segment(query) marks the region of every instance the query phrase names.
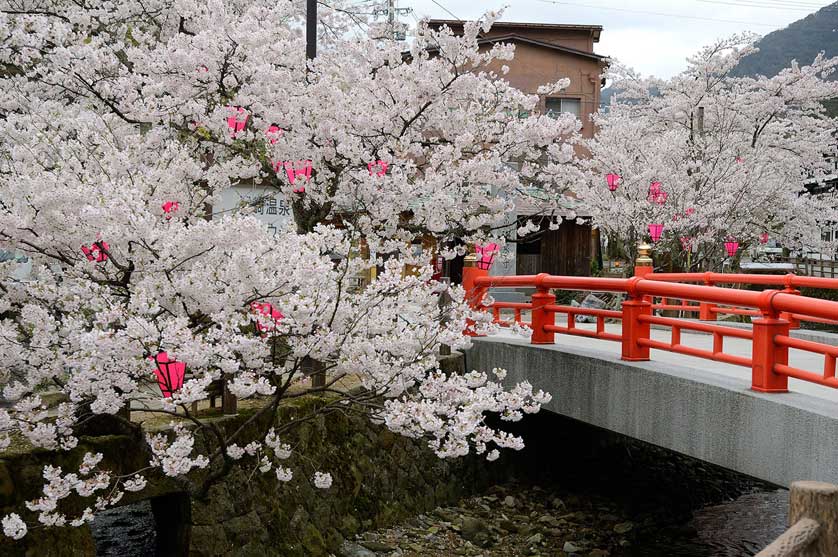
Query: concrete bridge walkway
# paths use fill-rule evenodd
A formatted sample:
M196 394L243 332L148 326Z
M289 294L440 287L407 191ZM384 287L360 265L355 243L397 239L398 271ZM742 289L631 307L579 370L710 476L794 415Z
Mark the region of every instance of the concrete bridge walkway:
M698 368L705 372L731 378L737 378L750 381L751 372L749 368L716 361L711 361L687 355L652 348L650 357L652 361L680 366L686 368ZM616 356L619 360L620 348L619 342L556 333L556 346L599 351ZM838 403L838 390L789 377L789 390ZM789 365L803 369L818 372L823 369L823 355L789 348ZM681 330L681 344L706 350L712 350L713 342L712 335ZM791 330L790 336L838 346L838 334L811 330ZM751 357L752 345L750 340L730 337L725 337L724 342L724 352L733 355ZM670 329L653 325L651 331L651 339L667 342L671 339ZM528 344L528 339L504 330L496 337L508 339L522 340L524 344ZM714 324L740 329L752 329L749 323L719 322ZM622 334L622 323L607 323L605 328L608 333ZM592 323L577 323L576 328L595 331L597 327ZM682 321L700 321L687 319Z

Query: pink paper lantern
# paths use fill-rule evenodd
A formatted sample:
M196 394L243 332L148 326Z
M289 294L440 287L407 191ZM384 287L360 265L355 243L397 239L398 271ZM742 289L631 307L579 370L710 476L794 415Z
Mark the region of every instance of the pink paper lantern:
M296 162L290 161L285 161L283 164L286 174L291 185L294 186L293 193L305 193L305 183L298 185L296 183L298 178L304 178L306 183L310 180L312 171L312 161L308 160L301 160Z
M175 201L166 201L162 206L163 211L166 215L166 219L172 219L172 213L179 211L179 202Z
M691 207L689 208L687 208L685 212L685 215L690 216L694 214L695 213L695 209Z
M283 136L284 130L278 126L273 124L266 130L265 134L268 139L270 144L274 144Z
M250 304L251 310L265 317L270 317L273 321L273 325L268 324L264 324L257 320L256 325L257 330L261 333L269 332L275 330L277 322L285 317L280 311L276 309L269 302L253 302Z
M769 235L767 232L763 233L759 236L759 240L761 244L767 244L769 240Z
M249 116L244 108L228 106L227 108L231 110L235 108L237 113L227 118L227 123L231 137L235 138L238 132L242 131L245 129Z
M495 256L499 251L499 245L495 243L489 243L484 247L479 245L475 245L475 249L476 253L479 257L477 264L478 268L485 270L489 270L493 262Z
M166 352L161 351L154 357L148 357L156 362L155 372L161 392L165 398L170 398L174 392L178 391L182 387L184 379L186 366L185 363L170 359Z
M736 240L731 238L724 242L724 246L728 256L732 258L735 256L739 248L739 244Z
M386 173L389 165L386 161L379 160L374 163L368 163L368 170L371 176L376 175L374 176L383 177Z
M652 242L657 242L661 237L664 226L663 224L648 224L648 228Z
M662 183L658 181L654 181L650 184L648 196L648 201L663 205L666 201L668 197L668 193L662 190Z
M606 180L609 190L613 192L617 190L619 186L619 183L621 178L618 174L612 173L606 174Z
M107 252L109 251L109 246L107 242L101 241L96 241L89 247L85 245L81 245L81 250L88 260L88 261L105 262L108 258Z
M737 156L735 159L735 162L739 164L742 164L744 161L745 160L741 157Z

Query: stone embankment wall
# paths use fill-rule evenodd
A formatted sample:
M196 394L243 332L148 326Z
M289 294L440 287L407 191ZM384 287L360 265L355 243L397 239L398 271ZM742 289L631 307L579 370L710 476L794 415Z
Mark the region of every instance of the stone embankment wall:
M420 512L429 511L440 505L452 503L481 484L481 469L477 463L466 461L441 461L421 443L392 434L382 426L374 426L362 417L335 414L301 425L290 442L309 462L296 462L294 481L277 485L274 474L259 475L241 467L212 489L208 502L192 502L190 555L197 557L221 555L283 556L324 555L337 551L344 539L368 529L391 524ZM327 491L312 487L310 480L316 464L317 469L330 472L335 481Z
M182 485L167 479L155 479L146 490L124 503L151 498L157 524L157 539L166 545L162 554L198 556L324 556L337 551L344 539L368 529L391 525L399 520L449 504L487 484L486 469L481 461L466 459L442 462L420 441L400 437L356 414L337 412L302 422L283 438L294 447L296 455L288 461L294 472L294 479L286 484L277 481L274 473L260 474L253 465L238 467L211 488L205 501L189 496ZM43 484L42 465L55 457L45 452L20 449L0 454L0 513L19 512L25 500L36 498ZM28 555L42 557L95 555L95 547L89 527L36 529L20 542L0 541L0 555ZM143 461L138 440L126 434L83 438L79 448L61 456L60 463L68 470L75 468L86 450L106 454L104 467L120 472L135 470ZM297 399L281 407L276 424L303 419L324 400L315 397ZM332 487L326 490L315 488L310 481L315 470L330 472L334 479ZM218 424L231 428L239 426L255 409L242 409L238 416L223 418Z

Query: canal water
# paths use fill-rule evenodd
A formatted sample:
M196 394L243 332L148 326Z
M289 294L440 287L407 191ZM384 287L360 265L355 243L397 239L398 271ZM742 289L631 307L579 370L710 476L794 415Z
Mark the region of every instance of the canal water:
M651 537L640 541L630 554L639 556L650 555L668 555L690 557L741 557L755 555L786 530L788 507L788 492L784 490L768 490L747 494L730 501L698 509L684 526L683 536L672 535L672 531L665 531L657 538Z
M97 513L91 527L96 544L96 557L155 557L156 526L150 502L147 500Z

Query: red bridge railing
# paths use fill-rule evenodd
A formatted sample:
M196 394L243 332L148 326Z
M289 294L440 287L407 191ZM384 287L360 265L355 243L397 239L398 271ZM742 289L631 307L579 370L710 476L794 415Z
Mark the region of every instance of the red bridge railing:
M531 343L536 344L554 343L556 333L589 337L621 343L621 359L629 361L649 361L651 348L742 366L752 370L752 390L764 392L787 392L789 377L837 388L836 369L838 347L788 336L794 320L838 323L838 302L800 296L794 287L838 288L838 280L803 277L792 275L778 276L699 274L648 274L627 279L537 275L496 277L477 271L465 273L464 280L472 305L492 312L495 322L505 326L514 322L532 329ZM592 309L555 304L556 298L551 290L565 290L621 293L625 295L621 310ZM653 315L653 309L663 309L702 312L705 307L705 317L714 319L720 313L740 313L754 316L750 330L679 318ZM491 287L534 287L535 292L528 303L495 302L485 307L481 301ZM818 372L789 366L789 348L823 355L823 367ZM682 330L712 334L712 349L698 348L681 343ZM725 341L728 337L751 341L752 348L750 357L725 352ZM715 286L734 283L784 286L783 290L746 290ZM651 338L651 325L670 329L669 341L664 341ZM595 330L577 326L576 315L593 316L596 320ZM606 331L607 319L622 321L620 334ZM513 310L513 321L507 321L502 318L502 310ZM524 321L523 313L529 311L531 321ZM557 324L557 315L567 317ZM652 303L659 298L664 303Z
M800 294L800 288L813 288L829 290L838 290L838 279L801 276L792 273L780 275L729 274L706 272L708 273L650 273L643 275L645 279L670 282L703 284L707 286L730 285L776 287L783 287L781 292L795 295ZM698 314L700 321L715 321L721 314L755 316L760 315L759 311L740 307L720 306L707 303L695 303L691 304L686 301L663 298L653 305L654 309L679 311ZM781 316L789 320L791 328L798 328L801 320L838 325L838 320L818 318L801 314L786 314Z

